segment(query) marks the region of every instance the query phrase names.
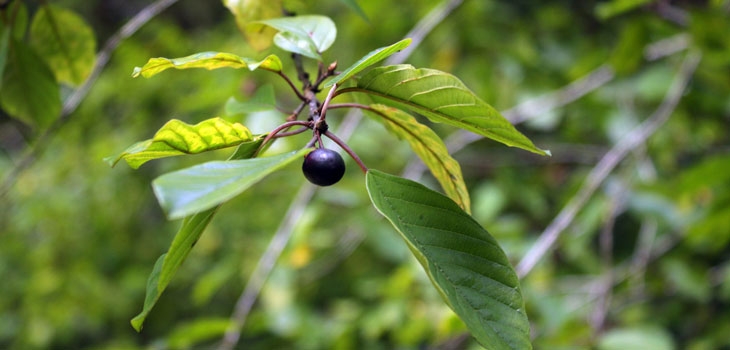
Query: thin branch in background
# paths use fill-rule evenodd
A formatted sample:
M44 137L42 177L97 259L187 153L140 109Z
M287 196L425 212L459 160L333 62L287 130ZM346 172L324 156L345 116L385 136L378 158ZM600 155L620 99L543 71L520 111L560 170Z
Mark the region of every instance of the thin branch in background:
M594 306L590 321L594 334L600 333L604 326L610 308L614 283L613 269L614 229L617 218L625 209L626 203L626 189L623 184L616 184L610 192L610 207L606 217L605 223L602 228L599 237L599 255L604 273L599 277L600 283L597 302Z
M552 110L569 104L610 82L615 75L612 69L607 65L602 65L583 77L559 89L541 96L526 101L501 113L501 114L513 124L518 124L537 117ZM483 136L461 129L444 140L450 154L457 152L473 142L483 139ZM419 159L415 158L404 168L403 177L414 179L419 178L426 169L425 165Z
M527 275L553 246L563 231L573 220L583 206L622 159L636 147L642 144L667 121L679 102L701 58L700 53L691 51L687 55L664 99L655 112L641 124L633 129L610 150L589 173L583 185L575 196L571 198L561 211L543 232L535 243L519 263L516 268L518 276L522 278Z
M112 54L122 41L128 38L138 31L143 25L179 0L158 0L147 6L140 11L107 40L101 51L97 54L96 61L89 76L82 85L71 93L64 103L60 115L53 123L36 141L31 148L27 150L5 177L0 188L0 198L4 197L15 183L19 175L41 157L51 139L69 119L72 114L83 100L107 64Z
M502 112L503 116L512 123L516 125L538 117L550 111L567 105L579 99L612 81L616 77L613 70L609 65L605 64L600 66L583 77L561 88L541 96L528 100ZM688 34L683 33L649 44L645 49L644 54L647 60L652 61L668 56L687 49L690 43L690 38ZM447 148L451 154L459 151L474 142L483 139L483 136L464 130L459 130L445 140ZM417 179L426 169L425 165L415 157L406 167L404 171L404 177L413 179Z
M298 221L306 206L314 196L315 188L312 184L305 183L300 189L295 199L290 205L280 225L251 275L243 292L239 297L232 313L229 326L218 349L225 350L232 350L238 342L247 318L275 264L289 240ZM412 50L419 46L423 39L438 23L433 21L433 18L440 18L439 22L444 18L460 4L463 0L446 0L440 5L433 9L406 37L411 37L413 41L409 47L413 48L408 53L395 57L391 56L387 64L396 64L403 63L409 56ZM362 117L361 111L352 108L346 115L337 133L342 140L348 140L354 132ZM430 25L423 25L424 21L429 21Z
M428 14L417 23L412 30L405 35L405 38L411 38L412 42L411 45L399 52L389 57L385 62L386 65L394 65L402 63L408 58L424 39L428 34L452 12L462 4L463 0L451 0L449 1L444 1L431 10Z

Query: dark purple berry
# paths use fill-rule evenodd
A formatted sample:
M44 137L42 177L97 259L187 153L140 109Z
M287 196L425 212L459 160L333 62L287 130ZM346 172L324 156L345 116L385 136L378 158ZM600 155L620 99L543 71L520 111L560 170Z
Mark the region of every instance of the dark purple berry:
M338 182L343 176L345 172L345 163L341 156L336 152L332 150L323 148L318 148L307 154L303 163L302 168L304 175L311 183L321 186L329 186Z

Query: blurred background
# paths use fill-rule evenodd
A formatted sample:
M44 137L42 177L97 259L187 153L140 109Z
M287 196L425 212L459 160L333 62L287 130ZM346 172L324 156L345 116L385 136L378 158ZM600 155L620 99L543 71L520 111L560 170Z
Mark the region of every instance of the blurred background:
M430 124L452 147L470 189L474 216L499 242L517 267L567 205L576 209L545 256L523 272L522 287L537 349L730 349L730 132L730 1L581 1L577 0L517 1L466 0L456 6L423 40L406 63L446 71L460 77L477 95L503 112L540 148L552 150L552 157L540 157L487 140L474 140L450 127ZM38 127L14 117L7 107L0 111L0 175L4 188L0 203L0 349L176 349L212 347L219 342L235 303L304 180L297 165L278 172L222 207L149 316L141 334L134 331L128 321L142 310L147 278L157 258L166 251L180 223L166 220L151 191L150 182L160 174L208 160L227 158L228 151L153 161L134 171L122 163L112 169L102 160L151 135L171 117L193 124L216 115L245 124L255 133L264 133L282 122L281 117L263 114L227 115L224 106L229 98L246 101L262 86L273 85L280 108L293 109L297 102L284 82L268 72L224 69L169 71L149 79L131 77L132 69L153 57L179 57L202 51L225 51L261 60L269 52L281 56L289 76L296 76L287 54L275 48L259 53L245 43L229 10L219 1L179 0L120 43L78 107L61 121ZM367 349L479 348L439 296L396 232L371 208L361 171L348 159L348 172L338 185L318 190L295 224L294 231L246 321L238 348ZM440 1L359 1L363 16L347 1L292 1L284 2L293 13L330 15L338 27L337 41L323 57L346 67L370 51L402 39ZM381 125L367 118L360 120L349 143L369 167L409 176L437 189L437 183L421 170L407 144L389 135ZM60 0L52 4L76 13L92 28L97 49L150 2L138 0ZM20 33L45 1L0 1L4 33L11 22ZM636 142L603 176L596 176L596 165L627 142ZM669 118L654 133L627 140L638 125L661 114ZM307 142L306 136L277 141L277 150L295 149ZM25 24L10 15L19 2L28 11ZM335 130L345 114L332 110L327 119ZM685 78L687 87L672 96L673 81ZM76 88L61 84L60 99L67 99ZM36 152L28 164L23 163L28 152ZM17 42L33 40L19 33Z

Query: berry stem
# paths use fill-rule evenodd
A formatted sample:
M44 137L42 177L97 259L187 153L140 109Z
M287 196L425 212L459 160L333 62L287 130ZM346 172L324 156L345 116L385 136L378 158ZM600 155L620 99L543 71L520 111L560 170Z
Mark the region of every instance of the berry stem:
M368 169L361 159L357 155L346 143L330 131L327 131L323 134L333 141L349 154L353 159L359 166L363 172L363 173L367 173Z
M290 121L282 124L270 132L264 139L259 147L255 152L254 157L258 156L259 152L264 148L266 144L280 132L286 129L296 125L304 126L309 128L311 123L303 121Z

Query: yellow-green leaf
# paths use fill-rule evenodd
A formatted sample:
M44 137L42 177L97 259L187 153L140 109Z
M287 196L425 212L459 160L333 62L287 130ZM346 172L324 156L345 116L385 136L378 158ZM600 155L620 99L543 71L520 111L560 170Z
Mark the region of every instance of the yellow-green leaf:
M237 26L251 47L258 51L264 50L270 46L273 38L277 31L275 29L260 23L252 23L252 22L281 16L283 7L280 0L223 0L224 5L231 11L236 20Z
M446 147L441 138L432 130L419 122L411 115L393 107L377 104L370 105L371 111L376 113L381 117L375 119L384 124L391 132L407 141L413 150L430 170L435 178L439 181L446 194L466 212L470 213L470 201L469 194L464 181L459 163L450 156Z
M275 55L270 55L260 61L242 57L231 53L217 52L202 52L179 58L152 58L142 67L135 67L132 76L137 77L141 75L146 78L148 78L170 68L180 69L203 68L210 70L221 68L247 68L252 71L259 68L275 72L282 71L282 61Z
M58 81L72 85L79 85L84 82L91 72L96 59L96 42L93 30L81 17L72 11L52 5L47 5L41 7L35 15L30 28L30 43L33 48L48 64L54 73Z
M194 125L187 124L179 120L173 119L168 122L150 139L136 143L116 157L109 157L104 160L113 167L119 160L124 159L131 167L135 169L150 160L166 157L188 154L195 154L213 150L235 146L245 142L254 141L254 136L246 127L239 123L231 123L217 116Z

